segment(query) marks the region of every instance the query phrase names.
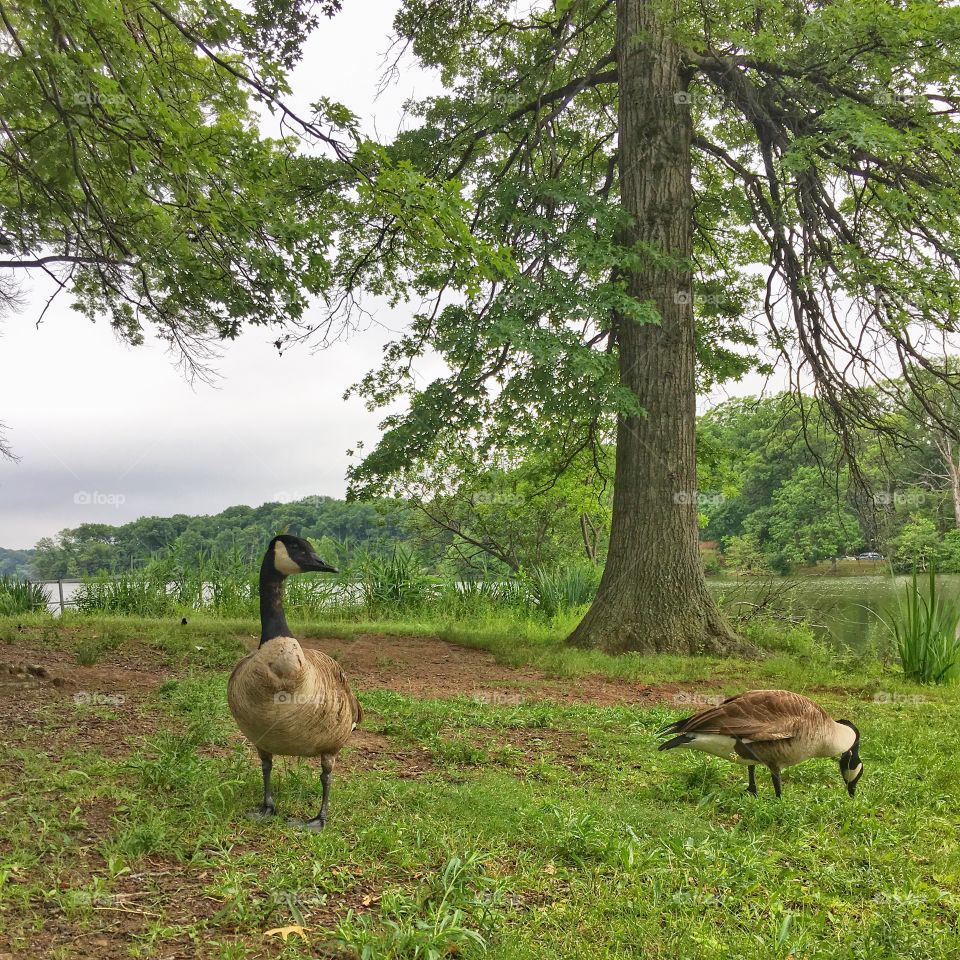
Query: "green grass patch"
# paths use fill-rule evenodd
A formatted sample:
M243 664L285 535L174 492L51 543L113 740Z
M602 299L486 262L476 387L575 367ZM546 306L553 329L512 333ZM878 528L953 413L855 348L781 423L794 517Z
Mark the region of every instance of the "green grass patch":
M810 761L785 773L782 802L759 770L759 797L748 796L744 770L700 755L656 752L656 729L688 709L682 702L650 708L536 701L496 705L467 698L421 700L384 690L364 690L365 729L385 737L385 761L370 769L346 753L334 777L329 827L320 835L297 833L282 821L254 823L244 813L259 801L260 771L251 750L237 739L224 697L228 668L250 623L194 620L187 626L144 620L68 618L42 637L40 620L29 622L29 642L71 649L85 636L111 636L126 661L142 653L170 662L174 675L150 693L140 715L156 717L155 728L126 736L118 715L80 711L68 697L45 707L44 724L72 724L66 754L45 751L44 728L11 717L0 761L0 953L69 957L71 939L109 938L117 918L135 918L121 949L138 958L185 949L200 957L494 958L502 960L609 958L818 958L952 960L960 946L960 789L954 758L960 731L957 688L910 685L890 665L833 661L778 652L765 660L737 661L605 657L563 647L561 627L531 629L511 638L503 624L431 630L492 651L505 663L534 664L562 678L597 673L649 682L687 681L740 689L766 680L801 689L820 684L817 700L860 727L865 773L855 800L847 796L835 760ZM277 757L274 787L281 815L315 814L321 793L316 765ZM115 723L125 750L107 758L85 740L84 723ZM430 755L431 768L411 777L404 766L414 748ZM308 938L265 939L266 929L302 925ZM324 635L324 623L296 630ZM366 629L390 632L382 621Z

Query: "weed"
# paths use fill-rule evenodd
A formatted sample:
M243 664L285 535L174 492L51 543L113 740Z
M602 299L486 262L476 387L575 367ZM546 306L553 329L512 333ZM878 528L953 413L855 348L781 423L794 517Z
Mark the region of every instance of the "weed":
M75 647L75 658L77 663L82 666L91 666L99 662L119 645L119 639L107 633L102 633L98 635L81 639Z
M550 619L561 614L567 614L590 603L593 599L599 584L601 568L593 565L572 564L553 568L540 567L534 568L529 575L529 587L532 598L543 615Z
M2 575L0 579L0 616L10 616L31 613L46 609L46 595L41 585L12 575Z
M397 888L384 892L379 916L349 914L336 927L336 938L344 945L357 951L361 960L440 960L452 956L483 956L487 951L487 936L492 929L502 894L500 886L484 874L481 855L471 852L464 857L451 857L439 872L415 895Z

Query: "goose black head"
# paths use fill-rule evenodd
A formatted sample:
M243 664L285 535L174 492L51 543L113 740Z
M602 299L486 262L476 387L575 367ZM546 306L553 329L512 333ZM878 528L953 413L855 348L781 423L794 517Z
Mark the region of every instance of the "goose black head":
M852 798L855 794L856 787L863 773L863 765L859 755L860 733L852 722L840 719L837 723L848 727L853 731L855 739L851 747L841 755L839 761L840 771L847 786L848 792Z
M299 537L285 534L274 538L268 547L265 559L277 573L284 577L294 574L309 572L324 572L337 573L336 569L323 561L308 541Z

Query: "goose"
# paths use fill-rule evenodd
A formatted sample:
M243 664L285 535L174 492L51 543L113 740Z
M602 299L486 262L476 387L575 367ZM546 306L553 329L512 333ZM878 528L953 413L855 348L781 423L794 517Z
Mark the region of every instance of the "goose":
M286 622L283 604L284 581L289 575L307 572L338 572L319 558L309 542L293 535L279 535L270 542L262 562L259 581L261 636L258 649L238 662L228 681L228 703L238 726L259 753L263 779L263 803L249 815L259 820L277 814L270 786L273 755L321 757L322 802L318 815L306 821L289 820L291 824L320 832L327 823L330 783L337 755L363 716L361 707L340 665L321 651L301 648Z
M814 757L839 757L840 771L851 798L863 773L863 766L859 754L860 734L854 724L846 720L834 721L822 707L804 696L785 690L753 690L729 698L718 704L671 724L659 731L659 736L676 735L658 747L660 751L678 748L693 749L748 766L748 791L756 796L755 766L763 763L770 771L776 797L781 798L781 770Z

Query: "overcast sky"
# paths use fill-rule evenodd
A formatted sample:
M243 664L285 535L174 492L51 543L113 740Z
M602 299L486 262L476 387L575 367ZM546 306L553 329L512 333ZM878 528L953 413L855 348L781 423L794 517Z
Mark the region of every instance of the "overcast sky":
M6 422L19 464L0 463L0 547L30 547L40 538L85 521L119 523L144 515L215 512L237 503L251 504L318 493L342 495L348 450L359 440L374 442L380 415L368 413L359 400L342 401L343 391L377 363L383 343L403 322L403 312L377 311L378 324L323 352L293 349L280 357L270 344L277 334L253 328L227 347L216 367L220 377L216 387L187 383L160 342L133 348L119 344L106 323L92 325L69 309L69 299L61 296L38 329L35 323L45 301L46 285L36 282L30 287L29 306L0 325L0 421ZM294 79L295 99L303 105L323 94L348 105L385 139L396 131L405 97L429 93L431 78L413 69L401 75L399 83L375 99L393 13L393 4L354 2L318 30Z
M217 366L218 385L188 384L159 342L133 348L118 343L106 323L92 325L69 309L69 299L62 295L38 328L36 322L49 291L41 282L33 282L27 307L0 325L0 414L20 462L0 462L0 547L21 548L83 522L121 523L146 515L214 513L239 502L251 505L315 494L343 495L348 450L361 440L372 446L382 414L368 413L357 399L344 403L342 393L378 361L383 344L405 321L404 311L378 310L375 326L324 351L292 350L280 358L270 344L277 335L252 329L226 348ZM324 22L309 42L306 55L293 80L295 99L302 107L323 94L346 104L385 140L397 130L404 99L436 90L436 80L410 66L382 96L376 97L395 4L350 1L336 18ZM425 379L435 372L427 365L419 371Z

